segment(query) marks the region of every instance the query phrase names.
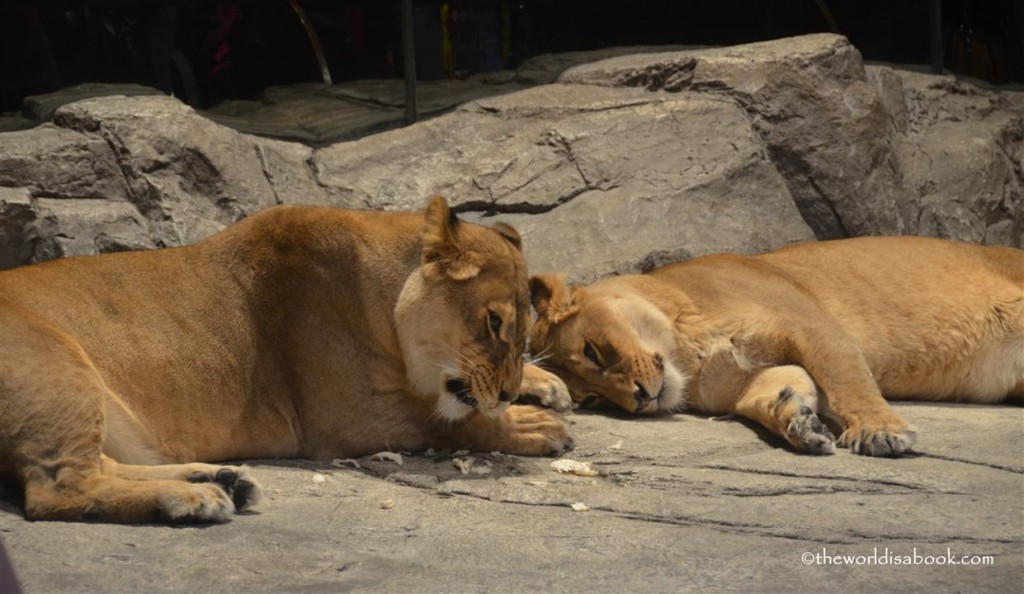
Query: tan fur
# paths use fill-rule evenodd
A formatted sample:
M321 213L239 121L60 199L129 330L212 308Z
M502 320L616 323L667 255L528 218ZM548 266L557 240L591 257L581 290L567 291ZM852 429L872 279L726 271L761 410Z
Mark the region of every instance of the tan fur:
M570 445L566 423L552 412L508 403L539 380L561 382L543 371L523 380L523 356L529 316L525 266L518 235L506 225L492 229L457 221L442 198L435 198L424 214L365 212L306 207L276 207L253 216L200 243L182 248L61 260L0 273L0 467L15 471L25 487L25 515L35 519L98 519L111 521L222 520L259 499L259 487L243 469L196 463L246 458L359 456L379 451L451 446L523 454L549 454Z
M1024 252L1011 248L981 247L928 238L876 237L803 244L757 256L716 255L670 265L647 274L609 278L585 287L565 286L559 277L539 276L530 280L538 320L531 333L531 348L544 352L577 401L605 399L630 412L649 413L687 408L715 414L735 413L751 418L788 440L795 448L816 453L832 453L832 437L816 416L820 413L841 425L839 444L869 455L898 455L913 446L916 432L892 411L883 397L988 403L1024 396Z

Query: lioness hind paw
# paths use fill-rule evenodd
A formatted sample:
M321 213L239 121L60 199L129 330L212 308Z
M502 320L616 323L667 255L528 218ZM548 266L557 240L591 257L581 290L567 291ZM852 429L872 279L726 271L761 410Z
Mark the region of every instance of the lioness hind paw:
M815 412L809 406L801 406L798 412L791 417L787 429L787 437L791 444L799 450L810 454L823 455L830 455L835 453L835 438L825 425L821 421Z
M159 498L158 505L160 515L165 519L174 522L190 523L195 522L217 522L222 523L227 521L236 508L227 492L219 486L204 484L195 484L176 491L164 494Z
M191 483L212 483L219 487L231 500L234 506L234 510L238 512L244 511L256 505L262 497L262 488L251 476L248 469L244 467L220 467L215 472L199 471L190 473L185 479Z
M848 428L841 436L839 442L840 446L849 447L855 454L883 457L898 457L910 450L916 442L917 432L910 427L899 430L893 430L881 428Z

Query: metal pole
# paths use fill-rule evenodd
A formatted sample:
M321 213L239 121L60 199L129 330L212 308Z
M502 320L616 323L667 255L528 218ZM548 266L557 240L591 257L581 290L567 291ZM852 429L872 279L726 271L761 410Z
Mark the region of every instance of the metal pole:
M328 86L332 85L332 80L328 65L317 34L311 23L308 19L298 0L287 0L299 19L306 33L319 66L324 84Z
M415 51L413 19L412 0L402 0L401 7L403 52L405 95L405 111L407 123L412 125L417 119Z

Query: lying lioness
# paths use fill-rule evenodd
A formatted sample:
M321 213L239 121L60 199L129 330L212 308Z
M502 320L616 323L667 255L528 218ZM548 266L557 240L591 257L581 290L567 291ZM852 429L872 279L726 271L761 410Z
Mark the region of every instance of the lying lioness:
M539 455L557 452L572 444L564 421L550 410L510 404L522 389L557 398L560 380L532 366L522 371L529 312L526 269L518 234L505 224L487 228L458 221L442 198L434 198L424 214L364 212L308 207L275 207L251 217L200 243L183 248L59 260L0 273L0 468L14 470L25 488L25 514L32 519L96 519L127 522L175 520L221 521L256 502L260 489L245 469L194 463L245 458L358 456L382 450L446 446Z
M855 239L804 244L753 257L717 255L666 266L647 274L609 278L585 287L563 285L559 277L538 276L531 279L532 300L539 317L531 332L531 345L567 383L574 399L589 405L605 399L636 414L688 408L713 414L736 413L762 424L801 451L820 454L834 453L835 439L817 415L828 414L842 429L838 444L867 455L898 456L915 444L916 431L892 411L883 397L995 403L1008 397L1024 399L1024 251L1010 248L980 247L927 238L896 237Z

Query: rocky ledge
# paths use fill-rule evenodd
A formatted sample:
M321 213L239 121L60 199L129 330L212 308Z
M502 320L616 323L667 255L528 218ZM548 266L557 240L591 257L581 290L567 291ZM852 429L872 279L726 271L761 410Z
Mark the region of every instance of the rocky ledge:
M612 273L647 269L666 261L720 251L755 252L805 240L876 234L923 234L990 244L1022 245L1024 229L1024 93L981 89L953 78L863 64L858 51L842 37L822 34L735 47L632 54L588 63L579 55L553 82L472 101L412 126L318 147L243 133L215 122L172 98L142 94L85 99L56 107L41 100L33 111L53 115L46 125L0 135L0 267L63 256L176 245L196 241L257 210L281 202L382 209L419 208L429 194L444 194L472 219L499 215L522 230L533 270L564 270L581 281ZM289 89L272 94L325 109L325 98L387 93L379 83L367 83L361 90ZM519 88L554 78L552 66L541 77L526 65L522 74L507 79ZM482 95L477 84L448 96Z

